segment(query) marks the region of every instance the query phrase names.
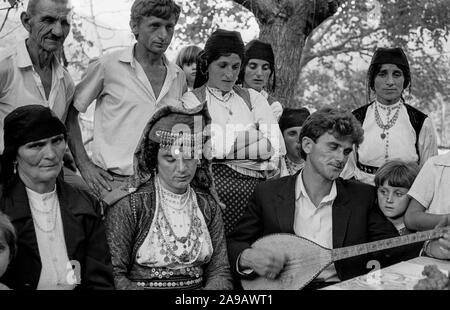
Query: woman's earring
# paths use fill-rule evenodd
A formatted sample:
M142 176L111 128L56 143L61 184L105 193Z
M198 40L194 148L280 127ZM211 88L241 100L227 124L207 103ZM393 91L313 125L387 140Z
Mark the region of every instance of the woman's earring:
M17 161L13 162L13 174L16 174L17 172Z

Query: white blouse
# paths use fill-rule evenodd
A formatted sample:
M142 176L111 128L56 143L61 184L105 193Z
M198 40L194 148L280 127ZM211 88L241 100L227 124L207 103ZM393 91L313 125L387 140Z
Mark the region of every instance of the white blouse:
M55 186L55 190L49 193L40 194L28 188L26 188L35 229L39 252L42 267L37 289L40 290L72 290L75 286L70 279L71 264L68 257L65 241L59 202Z
M207 106L212 119L212 124L211 131L212 135L211 139L212 155L214 158L223 159L229 154L240 131L244 131L253 128L257 128L270 142L274 150L271 160L276 168L280 156L286 153L284 141L278 124L266 99L258 92L252 89L248 89L252 106L251 112L244 100L232 90L223 96L221 90L210 88L210 91L206 91L206 96ZM183 95L182 100L184 107L189 108L193 108L201 104L193 92L188 92Z
M416 133L410 122L406 106L400 102L388 108L378 102L376 102L368 107L365 119L362 127L364 131L364 140L358 149L359 163L375 167L380 167L389 160L398 159L405 161L418 162L418 157L415 145L416 139ZM420 165L422 165L428 158L437 154L437 141L430 117L426 117L419 135L418 147L420 156ZM356 165L357 160L356 155L357 155L355 150L349 158L348 162L341 175L345 179L353 177L365 183L374 185L374 175L359 170ZM394 124L390 129L384 130L377 124L375 116L375 109L377 109L383 124L386 124L395 117L398 108L398 117Z
M279 101L276 101L271 104L270 103L270 107L274 116L277 121L280 119L283 112L283 107ZM261 90L260 94L261 93L267 100L269 96L269 95L265 90Z

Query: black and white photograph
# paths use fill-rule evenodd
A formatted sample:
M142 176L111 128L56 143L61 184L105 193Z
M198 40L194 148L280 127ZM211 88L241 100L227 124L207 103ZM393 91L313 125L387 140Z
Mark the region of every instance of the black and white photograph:
M449 0L0 0L0 298L20 298L17 292L66 290L89 291L91 298L121 296L119 291L142 291L138 296L165 306L278 306L312 293L316 301L351 291L450 291L450 7Z

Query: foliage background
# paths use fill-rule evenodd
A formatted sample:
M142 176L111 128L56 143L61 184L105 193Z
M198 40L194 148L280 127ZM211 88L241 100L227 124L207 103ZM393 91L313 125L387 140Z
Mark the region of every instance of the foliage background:
M400 46L406 50L412 70L412 87L407 96L411 104L430 114L433 119L441 146L450 147L450 85L448 76L450 72L450 44L448 40L450 8L450 0L419 0L415 1L397 0L365 0L359 1L295 0L305 6L304 11L313 8L313 14L307 15L307 19L312 19L302 31L306 34L304 42L287 42L281 47L285 49L301 49L301 61L293 68L277 68L299 73L291 78L296 82L293 93L283 104L290 106L306 106L313 110L328 104L353 110L367 101L366 74L369 62L375 48L381 46ZM76 81L80 78L90 60L112 50L131 45L133 40L128 24L131 0L72 0L74 11L71 34L66 42L65 57L69 69ZM169 58L174 58L177 52L183 45L194 44L202 46L210 33L219 27L242 32L244 41L259 37L261 27L273 27L267 24L268 17L259 15L258 10L251 12L235 1L207 0L176 0L183 8L173 41L167 53ZM26 6L27 1L0 0L0 49L8 47L27 35L20 22L20 13ZM286 22L290 19L300 18L298 13L289 13L294 0L249 0L255 5L273 5L272 12L278 12L273 21L282 18L281 22ZM320 22L318 9L320 3L340 3L334 14ZM282 51L275 51L284 58Z

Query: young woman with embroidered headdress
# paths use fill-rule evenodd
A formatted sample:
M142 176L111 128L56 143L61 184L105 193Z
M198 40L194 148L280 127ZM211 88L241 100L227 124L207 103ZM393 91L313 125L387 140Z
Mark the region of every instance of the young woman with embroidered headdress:
M212 170L217 191L221 201L225 205L224 216L225 231L227 235L243 214L250 196L256 185L279 172L278 166L280 158L285 152L285 147L278 124L266 99L258 92L252 89L242 88L235 85L239 74L244 55L244 45L238 32L219 29L208 38L204 50L197 59L197 73L193 91L184 94L182 100L185 107L190 108L205 104L211 118L211 126Z
M345 178L355 178L363 182L374 185L374 175L380 166L392 159L400 159L404 161L415 162L422 166L427 159L438 154L435 132L430 117L405 102L404 91L411 88L411 74L407 57L401 48L378 48L374 54L368 72L367 81L369 104L357 109L353 113L361 123L364 130L364 142L353 152L341 176Z
M269 43L266 43L256 39L249 42L245 47L245 55L237 83L247 88L251 88L261 93L268 101L274 115L277 121L280 119L283 111L283 105L268 93L267 90L274 91L276 87L275 59L272 47Z
M135 174L130 178L128 186L124 190L124 197L108 209L106 216L107 234L111 251L116 289L232 289L231 278L220 206L212 195L213 187L208 160L202 154L202 150L204 138L203 131L206 119L201 107L190 111L170 106L159 109L146 126L135 154L134 166Z

